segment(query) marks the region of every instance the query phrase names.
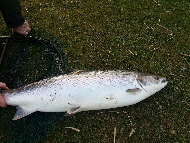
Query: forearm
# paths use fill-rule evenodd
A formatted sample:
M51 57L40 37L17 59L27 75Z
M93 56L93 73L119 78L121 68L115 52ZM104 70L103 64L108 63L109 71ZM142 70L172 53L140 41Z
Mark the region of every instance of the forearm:
M9 28L16 28L22 25L25 21L25 20L21 12L21 8L22 9L20 4L18 0L0 0L0 10L4 18L5 22Z

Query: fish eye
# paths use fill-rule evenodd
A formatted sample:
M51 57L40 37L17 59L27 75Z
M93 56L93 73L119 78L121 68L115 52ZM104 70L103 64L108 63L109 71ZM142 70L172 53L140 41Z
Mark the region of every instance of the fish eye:
M152 77L156 80L159 80L160 78L160 76L154 76Z

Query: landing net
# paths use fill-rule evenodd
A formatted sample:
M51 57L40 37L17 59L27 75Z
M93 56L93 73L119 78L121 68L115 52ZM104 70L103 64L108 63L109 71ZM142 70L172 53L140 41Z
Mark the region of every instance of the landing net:
M5 83L10 89L17 88L26 84L46 78L55 76L66 73L66 60L64 52L59 42L52 34L45 31L32 28L32 30L28 36L23 36L18 34L14 34L10 35L0 36L0 81ZM13 121L12 120L16 111L16 107L9 106L6 108L0 108L0 142L27 143L33 143L38 142L48 134L48 133L56 124L62 117L65 113L46 113L36 112L19 120Z

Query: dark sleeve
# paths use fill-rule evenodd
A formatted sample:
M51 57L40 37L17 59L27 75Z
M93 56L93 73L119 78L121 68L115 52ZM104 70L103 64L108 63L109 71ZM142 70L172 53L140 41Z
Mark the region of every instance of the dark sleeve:
M25 20L21 12L21 8L22 9L20 4L18 0L0 0L0 10L4 18L5 22L9 28L16 28L22 25L25 21Z

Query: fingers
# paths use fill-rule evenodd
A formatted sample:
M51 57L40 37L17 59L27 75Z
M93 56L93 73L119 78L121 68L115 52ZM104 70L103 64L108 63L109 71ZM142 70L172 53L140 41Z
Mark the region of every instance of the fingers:
M6 107L7 105L3 98L2 97L0 93L0 106L2 107ZM10 89L5 85L7 84L0 82L0 88L6 89Z
M7 105L5 101L4 100L0 94L0 107L7 107Z
M6 89L10 89L5 85L7 84L0 82L0 88Z
M31 27L30 29L28 22L26 20L20 27L14 28L13 27L12 32L16 32L23 35L28 35L28 31L29 33L31 31Z

